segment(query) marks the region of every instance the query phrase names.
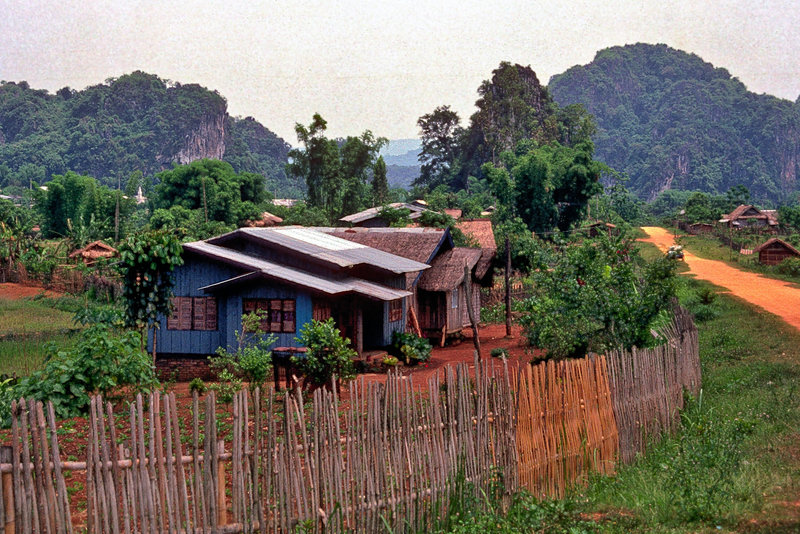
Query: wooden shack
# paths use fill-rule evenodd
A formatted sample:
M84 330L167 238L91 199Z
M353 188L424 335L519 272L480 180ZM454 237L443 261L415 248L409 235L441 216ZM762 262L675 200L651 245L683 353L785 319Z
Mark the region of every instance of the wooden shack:
M753 252L758 254L759 262L764 265L777 265L787 258L800 257L800 252L791 245L778 238L772 238L755 248Z
M86 265L91 265L101 259L107 259L115 256L119 253L115 248L103 242L98 240L72 252L69 256L70 259L81 258Z

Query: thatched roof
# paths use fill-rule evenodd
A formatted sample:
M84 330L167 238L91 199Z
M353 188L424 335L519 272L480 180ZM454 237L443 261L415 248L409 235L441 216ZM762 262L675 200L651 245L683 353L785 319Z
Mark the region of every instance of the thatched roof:
M95 241L80 249L74 251L68 256L71 258L81 257L85 260L95 260L101 258L109 258L114 256L117 254L117 250L109 245L101 241Z
M778 225L777 216L777 212L774 210L761 210L752 205L740 205L730 213L722 217L721 222L735 224L738 219L761 219L766 221L768 225L773 226Z
M445 209L444 212L451 217L456 220L461 218L462 214L462 210L460 209Z
M269 227L276 226L283 222L283 219L269 212L264 211L262 214L260 219L256 220L250 220L246 221L245 226L250 227Z
M423 272L418 285L419 289L430 291L450 291L463 283L465 263L471 273L481 258L482 249L458 247L438 255L431 264L431 268Z
M800 257L800 252L790 244L778 238L771 238L757 247L753 249L754 253L757 253L766 248L774 244L781 246L795 255Z
M332 234L338 237L422 263L427 263L432 257L449 234L444 230L436 228L358 228L317 228L317 230Z
M492 262L496 254L497 248L494 236L492 224L490 219L480 218L482 219L464 219L457 221L456 227L460 229L467 237L473 238L480 247L482 252L481 257L476 269L476 277L480 279L484 278L491 267Z

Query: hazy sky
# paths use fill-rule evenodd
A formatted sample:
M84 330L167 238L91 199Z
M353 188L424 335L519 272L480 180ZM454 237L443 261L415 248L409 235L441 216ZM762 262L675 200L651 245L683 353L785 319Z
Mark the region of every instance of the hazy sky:
M526 1L357 2L348 0L319 2L246 0L196 1L0 0L0 80L29 82L31 86L54 91L66 85L78 89L138 69L184 83L199 83L226 96L230 114L254 117L293 144L295 122L308 123L315 111L328 120L330 136L356 135L365 129L390 138L417 137L416 118L440 105L451 104L466 119L472 112L478 86L503 59L533 67L542 82L574 65L588 63L600 48L637 42L662 43L691 52L720 67L725 67L752 90L795 100L800 92L800 11L796 0L768 0Z

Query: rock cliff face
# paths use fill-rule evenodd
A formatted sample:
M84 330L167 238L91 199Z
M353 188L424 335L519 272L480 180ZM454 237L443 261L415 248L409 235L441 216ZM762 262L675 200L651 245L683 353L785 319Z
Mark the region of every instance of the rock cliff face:
M225 143L226 133L225 128L227 113L205 114L195 128L189 131L184 140L180 149L171 159L180 164L186 164L199 159L223 159L225 152Z
M561 105L581 103L594 115L598 128L595 138L596 158L631 177L627 187L643 198L651 199L665 189L699 190L719 194L738 184L748 187L756 200L789 200L800 187L797 178L800 167L800 104L768 95L752 93L725 69L717 68L698 57L663 45L636 44L601 50L590 64L574 67L551 79L548 88L554 99Z

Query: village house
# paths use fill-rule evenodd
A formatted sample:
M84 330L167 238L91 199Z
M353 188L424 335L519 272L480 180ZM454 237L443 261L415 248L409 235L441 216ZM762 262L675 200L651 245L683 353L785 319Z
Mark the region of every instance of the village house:
M409 211L409 219L413 221L419 218L423 212L428 211L427 205L424 201L418 200L410 203L398 202L389 204L386 206L376 206L341 218L338 220L348 226L359 227L389 227L391 222L382 216L382 211L387 207L397 210L405 209Z
M158 359L199 359L215 353L218 347L236 348L236 331L241 331L243 314L259 310L266 313L260 328L277 336L276 347L299 348L296 338L302 326L313 319L322 320L333 317L338 327L360 354L371 348L385 347L391 343L393 332L406 330L406 298L413 294L407 288L407 278L428 269L428 264L401 257L312 229L300 227L244 228L207 240L184 244L183 265L176 268L174 275L174 313L160 319L156 346Z
M444 229L415 227L407 228L320 228L319 230L339 237L420 262L429 264L432 268L407 278L406 288L412 292L408 305L410 312L408 329L424 336L443 341L446 337L460 332L470 324L466 295L464 291L465 265L467 269L472 297L471 306L476 318L480 317L481 299L481 286L491 285L491 267L496 251L490 220L486 220L466 221L463 231L473 239L481 248L455 247L450 230Z
M775 210L761 210L752 205L741 205L725 216L718 222L732 229L757 229L772 233L777 232L779 223L778 222Z
M771 238L754 249L753 252L758 254L759 262L764 265L777 265L787 258L800 257L800 252L788 243L778 238Z

